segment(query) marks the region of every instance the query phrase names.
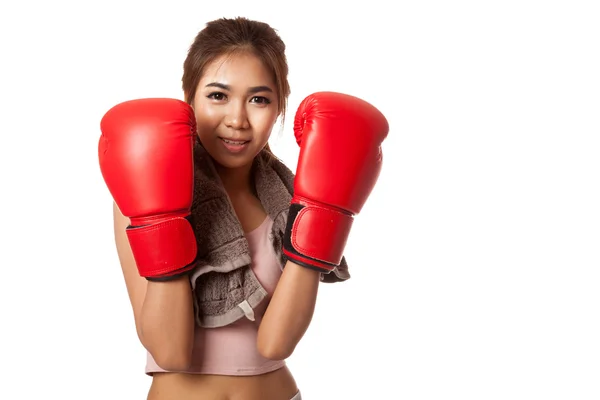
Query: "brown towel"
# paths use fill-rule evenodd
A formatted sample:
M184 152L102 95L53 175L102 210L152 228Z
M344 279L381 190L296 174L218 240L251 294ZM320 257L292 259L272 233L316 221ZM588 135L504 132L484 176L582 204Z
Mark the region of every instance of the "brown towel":
M253 309L264 300L267 294L250 267L251 261L249 247L242 228L227 194L217 173L212 158L199 143L194 147L195 176L194 199L192 207L192 218L198 246L197 265L191 277L193 292L196 324L202 327L218 327L228 325L245 316L253 320ZM271 234L271 240L281 263L282 270L287 260L282 251L282 243L286 225L289 205L293 194L294 175L281 161L262 151L255 159L253 166L255 188L264 209L274 222ZM321 274L321 281L328 283L344 281L350 278L345 257L341 264L329 274Z

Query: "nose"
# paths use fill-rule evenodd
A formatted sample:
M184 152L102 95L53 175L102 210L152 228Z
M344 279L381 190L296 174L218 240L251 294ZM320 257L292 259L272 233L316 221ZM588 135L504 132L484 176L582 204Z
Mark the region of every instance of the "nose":
M230 109L225 119L225 123L228 128L239 130L249 128L249 122L247 112L243 103L241 102L232 102Z

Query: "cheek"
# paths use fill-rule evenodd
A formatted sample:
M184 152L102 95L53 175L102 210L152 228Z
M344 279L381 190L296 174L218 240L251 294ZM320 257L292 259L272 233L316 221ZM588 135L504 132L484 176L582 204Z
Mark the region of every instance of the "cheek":
M219 124L222 117L216 113L212 108L208 107L200 107L195 111L195 115L197 126L198 133L201 135L210 133L210 132L214 131Z
M260 140L266 142L269 137L274 124L275 124L277 118L277 114L275 110L258 110L250 116L251 127L252 125L254 135L256 138L260 137Z

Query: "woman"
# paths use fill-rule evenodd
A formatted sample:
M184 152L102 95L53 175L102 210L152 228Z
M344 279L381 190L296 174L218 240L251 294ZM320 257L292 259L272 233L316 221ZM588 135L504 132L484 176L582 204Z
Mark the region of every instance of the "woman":
M363 181L351 185L362 185L344 210L317 204L311 200L318 178L306 171L300 194L293 198L294 176L271 153L267 143L277 119L284 116L289 90L285 45L275 31L267 24L242 18L212 20L195 38L184 64L183 89L187 105L172 99L148 99L123 103L107 113L102 122L103 134L99 148L103 175L114 198L114 221L116 245L133 311L138 335L148 354L146 373L153 377L148 400L177 399L301 400L300 391L284 360L290 356L311 323L319 282L340 282L350 278L342 253L354 214L360 210L379 173L381 154L379 145L387 133L387 122L373 107L360 103L373 135L356 134L356 142L365 160L350 160L344 176L353 176L352 168L367 168L367 172L354 172ZM316 218L300 220L300 215L319 215L336 224L337 234L324 235L314 242L314 224L324 224ZM337 110L340 98L326 93L320 100ZM343 98L340 103L352 102L347 120L354 118L359 100ZM316 150L307 163L319 163L324 155ZM317 243L310 252L301 245L307 242ZM353 139L347 130L344 139Z

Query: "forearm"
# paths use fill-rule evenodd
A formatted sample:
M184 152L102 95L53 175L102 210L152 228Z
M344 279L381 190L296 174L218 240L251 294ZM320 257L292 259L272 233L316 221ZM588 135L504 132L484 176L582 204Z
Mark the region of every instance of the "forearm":
M285 267L259 328L257 344L262 355L271 359L285 359L291 355L310 324L314 312L318 290L320 273L288 261Z
M139 330L140 339L145 347L152 355L157 363L164 369L186 369L189 365L193 345L194 331L194 324L193 307L191 286L187 277L183 277L169 282L148 282L146 293L140 317Z

